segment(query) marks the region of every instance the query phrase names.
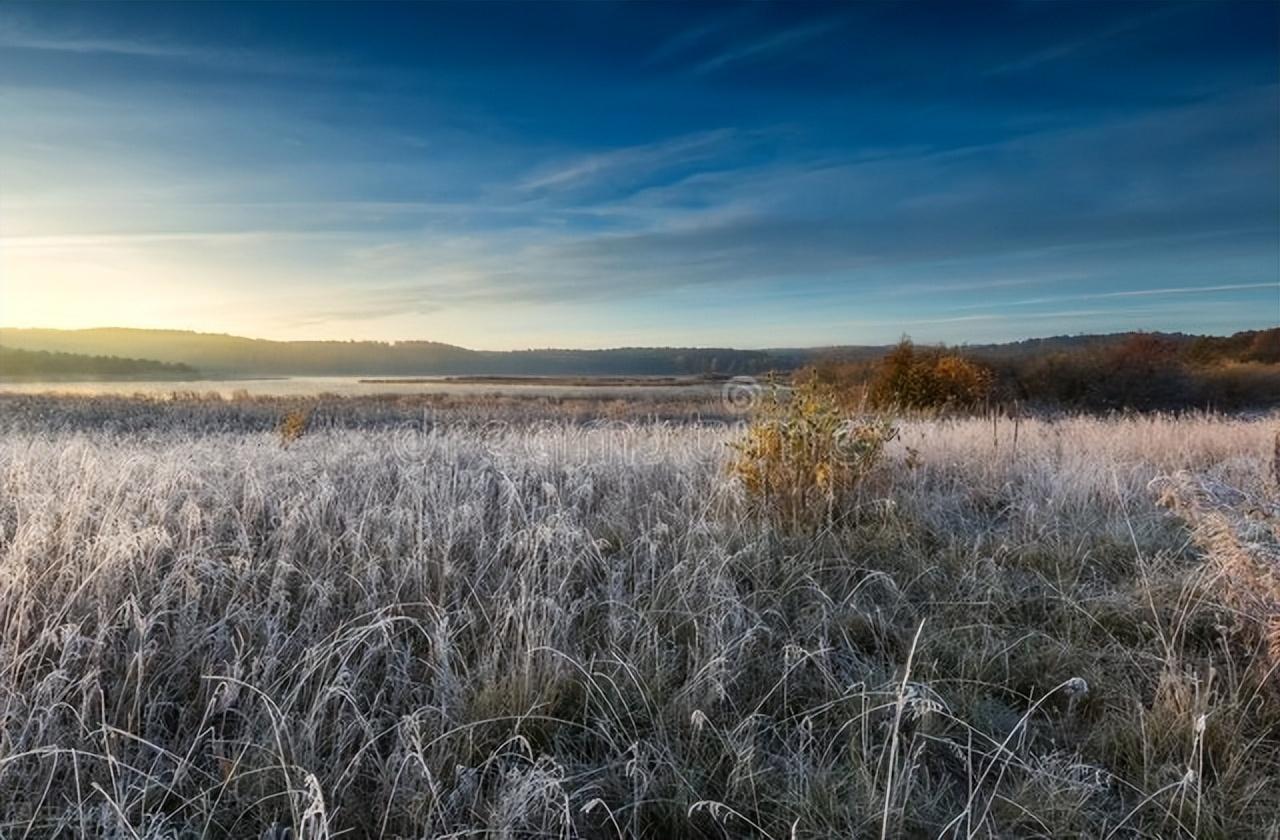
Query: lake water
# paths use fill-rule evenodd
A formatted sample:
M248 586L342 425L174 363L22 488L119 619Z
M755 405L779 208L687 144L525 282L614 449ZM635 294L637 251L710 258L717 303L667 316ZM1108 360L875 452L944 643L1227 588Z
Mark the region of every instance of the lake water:
M250 379L214 379L171 381L139 380L87 381L0 381L0 393L41 393L134 395L165 395L175 392L218 393L227 398L240 391L255 395L288 396L312 396L324 393L352 396L380 394L407 394L440 393L466 395L588 396L598 398L619 398L714 397L720 393L721 384L712 382L683 385L657 384L651 385L612 386L498 382L458 382L439 377L424 377L414 382L361 382L359 377L285 377Z

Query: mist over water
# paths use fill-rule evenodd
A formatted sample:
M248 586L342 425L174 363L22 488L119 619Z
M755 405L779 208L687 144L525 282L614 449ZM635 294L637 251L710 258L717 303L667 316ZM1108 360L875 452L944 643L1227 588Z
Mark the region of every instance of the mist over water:
M127 396L132 395L160 396L176 393L215 393L228 398L240 393L256 396L278 396L305 397L329 394L344 396L363 396L381 394L517 395L552 397L642 398L647 397L713 397L719 393L720 385L712 382L679 386L667 385L636 385L617 387L589 385L541 384L535 381L518 384L507 381L490 383L453 381L447 377L415 377L415 381L361 381L362 377L326 377L303 376L291 377L238 379L156 380L101 380L67 381L45 380L0 382L0 393L54 393Z

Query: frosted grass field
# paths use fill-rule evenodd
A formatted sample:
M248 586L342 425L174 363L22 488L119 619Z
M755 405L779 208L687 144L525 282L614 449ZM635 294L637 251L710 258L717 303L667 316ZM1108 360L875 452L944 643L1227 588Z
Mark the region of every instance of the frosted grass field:
M977 419L910 423L842 520L816 534L782 534L754 518L727 470L734 425L623 420L586 424L558 415L418 424L416 407L340 408L287 448L264 419L276 407L9 398L0 425L0 836L149 838L226 837L1267 837L1280 832L1280 691L1182 522L1155 504L1151 480L1185 468L1255 493L1268 493L1274 417L1023 420L1018 428Z

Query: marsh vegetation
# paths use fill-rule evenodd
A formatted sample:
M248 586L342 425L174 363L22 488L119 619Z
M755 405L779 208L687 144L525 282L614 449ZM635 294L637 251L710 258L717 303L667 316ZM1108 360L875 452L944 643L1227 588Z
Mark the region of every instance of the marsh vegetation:
M1263 837L1280 829L1280 698L1266 632L1269 604L1239 598L1239 563L1224 567L1201 528L1160 506L1164 475L1214 482L1256 501L1276 498L1271 461L1276 419L1208 415L1021 418L1016 443L1011 420L900 417L820 518L802 525L765 515L741 474L743 418L637 406L496 403L482 408L371 400L316 403L283 447L281 421L297 402L8 397L0 416L0 835L15 837L776 837ZM1236 542L1252 552L1266 532Z

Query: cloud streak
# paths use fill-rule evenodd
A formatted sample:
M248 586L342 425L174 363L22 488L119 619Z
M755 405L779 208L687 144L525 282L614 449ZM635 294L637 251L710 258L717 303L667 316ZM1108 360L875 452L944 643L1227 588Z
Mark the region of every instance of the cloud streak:
M254 47L227 47L174 39L160 34L146 39L100 34L85 34L63 31L34 31L0 8L0 49L72 54L87 57L108 56L192 66L228 73L238 73L333 78L350 72L340 68L338 62Z
M984 71L984 75L989 77L1023 73L1045 64L1066 60L1080 53L1119 39L1119 37L1159 22L1171 15L1186 11L1190 6L1165 5L1147 12L1129 17L1082 37L1067 40L1012 61L1002 63Z
M784 53L803 44L819 39L837 30L846 23L845 18L833 18L795 26L767 36L732 46L693 65L690 71L696 75L707 75L738 64L757 61Z
M552 189L563 189L606 178L637 178L673 165L707 161L715 157L736 135L732 129L719 129L672 138L659 142L622 148L584 156L531 176L517 186L521 191L534 192Z
M1184 295L1219 294L1225 292L1246 291L1269 289L1280 292L1280 278L1273 282L1225 284L1204 286L1182 287L1149 288L1067 295L1061 295L1001 302L993 304L1002 307L1038 306L1040 305L1075 301L1154 297L1164 297Z

